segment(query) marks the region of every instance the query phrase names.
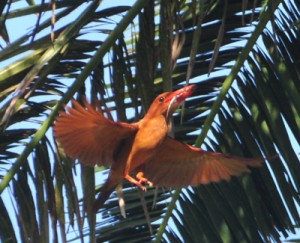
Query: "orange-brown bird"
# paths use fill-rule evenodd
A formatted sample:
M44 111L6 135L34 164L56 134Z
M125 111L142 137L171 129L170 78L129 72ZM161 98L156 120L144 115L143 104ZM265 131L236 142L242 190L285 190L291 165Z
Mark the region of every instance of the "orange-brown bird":
M219 153L209 152L180 142L168 136L169 126L172 114L181 103L194 92L196 85L190 85L176 91L163 93L155 99L143 119L136 123L131 124L120 122L115 122L105 117L99 107L95 108L86 102L84 108L77 102L73 100L73 107L67 107L65 111L61 111L54 125L54 134L67 155L85 164L93 166L97 164L106 166L110 165L110 172L107 180L103 186L94 206L95 211L101 208L112 192L124 178L145 191L144 183L156 186L163 186L175 188L182 188L190 185L195 186L228 179L232 176L237 176L245 172L249 172L248 166L253 167L259 167L265 159L246 159Z

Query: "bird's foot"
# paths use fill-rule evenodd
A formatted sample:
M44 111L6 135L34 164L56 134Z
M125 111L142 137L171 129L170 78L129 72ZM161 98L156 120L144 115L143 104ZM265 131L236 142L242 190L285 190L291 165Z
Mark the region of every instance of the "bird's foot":
M136 178L140 181L138 181L140 184L145 183L149 185L151 187L153 187L153 183L150 181L145 177L144 178L144 174L143 172L139 172L138 174L137 172Z
M146 192L147 190L147 188L141 184L139 182L139 185L137 185L141 190Z
M143 186L141 182L136 180L130 176L128 175L126 175L125 178L126 179L130 182L134 184L142 190L145 191L148 189L144 186Z

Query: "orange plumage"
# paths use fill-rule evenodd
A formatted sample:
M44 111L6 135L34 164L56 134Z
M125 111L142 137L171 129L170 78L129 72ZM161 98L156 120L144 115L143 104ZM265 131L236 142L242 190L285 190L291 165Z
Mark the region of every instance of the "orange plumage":
M99 108L95 108L85 102L86 109L73 100L73 108L67 107L56 120L54 127L54 134L66 153L70 157L79 159L82 163L93 166L97 164L106 166L111 165L109 177L101 190L100 194L95 203L95 211L100 208L118 184L125 178L140 188L145 189L143 182L151 185L181 188L190 185L195 186L228 179L249 171L249 167L259 167L264 159L248 159L210 152L182 143L168 136L168 128L172 114L181 103L195 91L195 85L190 85L176 91L163 93L155 99L144 118L137 123L131 124L113 121L106 118ZM136 178L132 178L132 174L136 174Z

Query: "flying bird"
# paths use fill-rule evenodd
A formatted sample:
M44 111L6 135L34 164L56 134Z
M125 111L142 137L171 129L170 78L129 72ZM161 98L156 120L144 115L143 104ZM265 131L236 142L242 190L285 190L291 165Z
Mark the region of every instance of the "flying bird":
M263 158L255 159L242 158L225 154L206 151L196 147L178 141L168 136L169 128L172 114L185 99L191 96L196 89L196 85L190 85L176 91L160 94L153 102L142 120L136 123L130 124L122 122L115 122L105 117L100 108L85 102L85 107L81 106L77 101L73 100L73 107L66 107L65 111L61 111L54 125L54 135L67 155L89 166L99 165L110 166L110 170L108 178L103 186L94 206L95 211L101 208L110 195L124 178L143 190L146 190L145 184L175 188L182 188L190 185L195 186L229 179L233 176L237 176L250 171L248 167L259 167L264 160Z

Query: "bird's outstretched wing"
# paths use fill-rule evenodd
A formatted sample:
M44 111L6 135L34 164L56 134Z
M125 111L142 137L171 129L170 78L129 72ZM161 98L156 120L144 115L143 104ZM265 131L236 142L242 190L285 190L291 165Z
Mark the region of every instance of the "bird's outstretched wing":
M61 111L54 125L54 135L61 145L67 155L73 158L77 158L82 162L89 165L93 165L98 164L107 166L113 162L114 156L122 142L126 142L126 139L135 134L138 128L137 124L130 124L118 122L115 122L106 118L100 110L95 108L86 102L85 103L86 108L82 107L77 101L73 100L72 102L74 107L67 107L65 111Z
M136 170L144 173L144 177L151 181L156 186L163 186L175 188L182 188L189 185L196 186L200 184L207 184L213 182L217 182L221 180L227 180L233 176L237 176L243 173L250 171L248 167L259 167L264 160L263 158L255 159L251 159L241 158L220 153L209 152L180 142L168 137L161 146L156 156Z

